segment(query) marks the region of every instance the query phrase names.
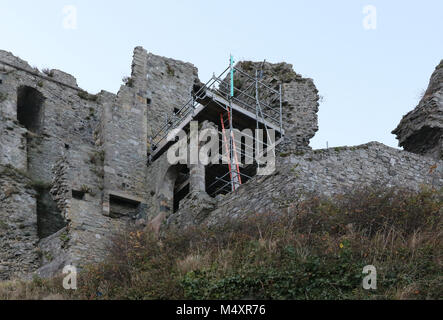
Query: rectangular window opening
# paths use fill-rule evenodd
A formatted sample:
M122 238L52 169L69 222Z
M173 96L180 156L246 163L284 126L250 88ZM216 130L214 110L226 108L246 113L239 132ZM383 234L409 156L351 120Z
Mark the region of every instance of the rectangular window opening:
M140 202L130 199L125 198L110 194L110 216L113 218L123 218L136 219L140 212Z
M72 190L72 198L79 200L84 200L85 196L85 192L76 190Z

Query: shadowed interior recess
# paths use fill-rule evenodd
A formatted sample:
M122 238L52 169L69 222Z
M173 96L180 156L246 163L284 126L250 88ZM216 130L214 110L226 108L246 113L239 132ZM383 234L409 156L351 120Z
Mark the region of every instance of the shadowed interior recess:
M29 130L35 133L39 133L41 127L43 123L43 106L44 98L42 94L37 90L31 87L26 86L18 87L17 98L17 118L20 124Z

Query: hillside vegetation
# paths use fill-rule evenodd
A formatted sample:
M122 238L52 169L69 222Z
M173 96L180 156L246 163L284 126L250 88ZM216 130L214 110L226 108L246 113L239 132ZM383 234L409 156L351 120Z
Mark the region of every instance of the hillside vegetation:
M194 227L184 230L170 229L164 232L159 240L147 232L132 230L115 239L107 260L100 264L89 266L80 274L77 291L68 293L61 288L62 279L42 280L37 278L30 282L11 282L0 285L0 299L19 299L53 297L71 299L329 299L443 299L442 248L442 234L443 190L425 189L417 193L404 190L372 187L359 189L345 195L327 199L312 195L304 200L295 199L291 206L278 212L249 216L246 220L226 221L223 225ZM377 290L368 291L362 288L363 268L367 265L373 265L378 269Z

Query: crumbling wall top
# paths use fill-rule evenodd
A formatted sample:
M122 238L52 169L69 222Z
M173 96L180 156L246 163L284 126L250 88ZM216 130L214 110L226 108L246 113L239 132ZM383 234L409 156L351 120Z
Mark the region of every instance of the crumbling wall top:
M310 141L318 130L318 122L319 98L318 91L312 79L303 77L295 72L292 64L284 63L255 62L249 61L241 61L236 66L253 77L257 74L261 82L267 86L277 91L282 87L282 114L283 128L285 132L285 138L283 143L279 148L290 150L306 151L310 149L309 145ZM234 76L234 86L239 89L248 91L249 97L256 97L255 86L247 90L252 81L238 72ZM259 90L259 96L261 101L265 101L271 108L279 109L279 101L275 100L275 96L267 95L266 90Z
M403 117L399 125L392 133L396 135L400 146L404 147L405 150L419 154L430 156L439 159L443 159L443 59L433 73L430 80L429 85L417 107Z

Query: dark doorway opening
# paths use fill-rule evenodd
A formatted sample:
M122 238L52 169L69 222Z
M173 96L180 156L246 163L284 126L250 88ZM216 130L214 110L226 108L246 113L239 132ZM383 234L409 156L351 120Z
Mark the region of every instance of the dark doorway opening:
M179 209L180 202L188 195L190 191L189 176L189 170L187 166L188 165L180 165L178 168L177 177L175 181L174 187L173 202L173 211L174 213L178 211Z
M110 194L110 218L125 218L133 220L137 217L140 212L140 202L122 197L116 195Z
M31 87L23 86L18 89L17 96L17 119L19 123L30 131L34 133L40 133L41 128L43 123L43 103L45 99L43 95L37 90Z
M39 191L37 199L37 230L39 238L42 239L48 237L57 232L66 226L67 222L58 208L49 191L49 189L43 189Z

